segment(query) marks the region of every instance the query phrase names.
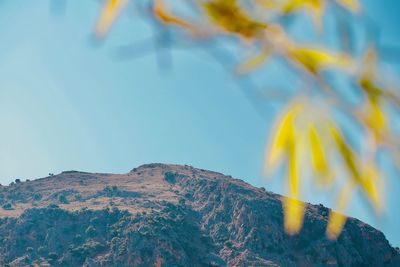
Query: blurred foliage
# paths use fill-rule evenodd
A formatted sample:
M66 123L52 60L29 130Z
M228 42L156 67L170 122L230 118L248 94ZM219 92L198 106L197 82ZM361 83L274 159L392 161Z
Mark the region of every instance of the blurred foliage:
M265 168L269 176L280 166L284 166L287 174L288 197L283 198L286 231L290 234L297 234L301 228L306 204L298 200L301 196L301 186L307 177L313 177L317 187L330 188L339 188L335 210L330 213L326 231L329 238L334 240L339 235L346 221L346 217L342 214L348 205L351 196L357 189L362 191L370 204L378 214L383 211L382 196L382 171L379 166L378 157L382 150L390 156L399 167L399 140L390 126L389 109L398 109L400 104L399 94L388 82L383 79L379 67L381 63L377 44L372 40L361 41L349 34L363 16L360 4L357 0L196 0L178 1L156 0L140 1L118 0L105 0L95 32L98 39L105 37L113 24L124 9L133 7L178 38L201 44L228 37L241 48L233 53L244 51L257 51L247 59L239 63L234 73L239 76L246 76L267 64L273 58L280 58L287 63L286 67L305 81L306 86L291 94L283 89L277 93L283 93L287 107L278 118L270 138L265 161ZM326 30L324 16L329 13L335 17L336 33L340 44L334 47L312 40L308 43L301 43L292 38L289 30L292 16L305 16L310 18L318 36ZM363 149L357 151L344 133L349 130L340 116L344 117L360 129L357 135ZM347 84L340 87L331 82L333 78L329 78L329 74L339 75L345 79ZM357 104L352 103L342 94L343 90L351 91L358 99ZM189 12L174 12L177 5L189 7ZM361 43L362 51L357 53L353 48ZM265 99L270 102L277 101L275 95ZM268 87L265 91L273 90Z

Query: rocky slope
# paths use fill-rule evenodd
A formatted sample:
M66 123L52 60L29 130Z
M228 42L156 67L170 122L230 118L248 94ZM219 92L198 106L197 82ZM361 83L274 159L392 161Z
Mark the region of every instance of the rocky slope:
M400 266L399 250L391 247L381 232L356 219L349 219L338 241L329 241L325 237L328 209L322 206L308 205L303 229L299 235L291 237L284 233L280 196L251 186L242 181L217 173L186 166L155 164L149 164L133 169L129 174L95 174L71 171L36 180L0 187L0 266Z

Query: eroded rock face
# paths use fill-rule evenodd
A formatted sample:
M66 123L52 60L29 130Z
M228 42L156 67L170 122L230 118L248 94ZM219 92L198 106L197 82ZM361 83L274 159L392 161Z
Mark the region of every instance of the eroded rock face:
M355 219L349 219L337 242L325 239L328 209L322 206L308 205L303 229L299 235L291 237L283 232L283 216L280 196L251 186L243 182L221 174L185 166L156 164L150 164L136 168L129 173L121 175L66 172L54 176L0 188L0 206L7 205L0 209L0 266L400 266L399 251L391 247L381 232Z

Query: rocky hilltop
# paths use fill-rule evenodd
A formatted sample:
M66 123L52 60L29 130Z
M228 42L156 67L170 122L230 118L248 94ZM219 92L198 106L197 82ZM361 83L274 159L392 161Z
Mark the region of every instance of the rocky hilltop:
M189 166L149 164L138 167L126 174L101 174L70 171L40 179L0 187L0 266L293 266L400 266L399 249L392 248L381 232L356 219L349 219L337 241L326 240L325 231L329 210L321 205L308 205L304 225L300 234L293 237L286 235L283 229L283 216L280 196L252 186L242 181L219 173L197 169Z

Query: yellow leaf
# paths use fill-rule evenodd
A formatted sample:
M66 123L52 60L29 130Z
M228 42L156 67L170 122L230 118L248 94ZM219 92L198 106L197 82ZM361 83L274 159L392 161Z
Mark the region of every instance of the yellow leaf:
M287 146L288 153L288 157L289 193L289 198L283 198L284 220L284 224L285 230L289 235L297 234L300 230L302 226L304 214L304 203L297 200L299 193L298 161L297 156L298 155L296 142L296 138L293 134L289 138Z
M359 84L362 90L366 93L367 99L366 109L361 116L364 123L372 132L376 141L380 142L384 134L388 129L387 121L384 113L381 108L379 104L380 100L384 94L383 90L375 85L372 80L367 77L360 78Z
M337 145L339 151L349 172L354 183L360 186L367 197L377 211L380 211L382 207L378 191L374 182L377 178L378 174L372 163L366 165L366 166L361 172L353 152L346 143L341 135L338 130L331 126L330 130Z
M332 176L330 172L323 145L321 140L317 133L315 127L311 126L309 129L309 134L311 153L312 166L313 166L315 172L320 179L320 180L324 182L324 184L328 184L331 180Z
M257 21L248 16L244 13L242 8L238 7L237 0L213 0L205 3L203 7L206 13L212 22L216 25L223 29L227 32L235 34L245 38L251 38L255 36L267 27L265 23Z
M294 128L293 124L297 113L300 106L298 105L294 105L290 107L290 108L282 119L278 126L269 149L267 149L267 153L265 165L265 169L268 173L270 171L267 169L275 169L281 158L283 154L287 151L289 143L293 137L294 133Z
M292 0L288 1L285 1L287 2L283 5L282 10L285 13L291 13L303 8L308 8L312 10L313 12L318 13L322 13L324 6L324 1L322 0Z
M376 49L373 47L369 47L363 56L363 63L364 73L364 77L369 77L367 78L372 79L375 77L376 69L376 64L378 56L377 53Z
M128 0L107 0L103 9L103 11L101 15L97 24L96 31L96 36L99 37L104 37L109 30L119 13L126 4L127 4Z
M303 202L294 199L288 198L286 198L286 197L282 199L284 215L284 224L285 232L291 235L298 234L301 229L303 223L304 211L305 207Z
M288 142L287 146L288 154L289 182L290 196L294 197L298 197L299 188L298 173L298 168L296 142L294 136L290 136Z
M367 197L376 211L381 214L383 207L380 195L375 182L379 176L378 172L373 166L373 164L368 164L364 172L364 178L362 186Z
M329 239L334 240L338 237L342 230L345 224L346 220L346 216L332 210L329 215L327 228L326 230L326 234ZM348 202L352 192L354 189L354 184L355 183L351 182L346 186L345 186L341 193L339 194L338 201L336 208L337 210L342 211L344 210Z
M362 184L362 179L361 174L357 165L357 164L354 153L350 147L348 145L339 131L337 128L331 125L330 127L330 131L332 135L337 148L342 158L347 169L350 173L351 178L355 181L354 182L358 184Z
M350 59L347 55L343 54L331 54L331 53L315 49L297 47L293 46L289 47L287 55L289 59L295 63L300 64L304 68L311 73L315 75L321 71L328 68L337 68L345 70L351 68L351 63Z
M355 13L358 13L361 9L361 7L358 0L336 0L340 5L349 10Z
M375 135L376 139L380 139L382 135L383 132L387 129L387 125L385 116L378 103L376 102L371 102L370 105L370 111L366 120L367 125L372 129Z
M381 97L383 90L377 86L376 85L372 80L370 77L372 76L368 74L368 76L366 75L360 78L362 79L359 80L359 84L361 88L372 101L376 101Z
M295 12L299 10L304 9L308 10L312 16L315 25L319 28L321 25L321 21L322 15L324 11L325 5L325 0L289 0L291 1L286 1L281 10L282 10L283 13L287 14Z
M361 116L364 124L371 130L374 136L375 140L379 143L384 135L388 128L387 120L383 111L380 105L381 99L385 99L390 100L396 103L398 99L395 95L388 91L383 88L379 87L375 81L376 77L376 68L377 54L375 49L369 48L365 54L363 60L363 70L360 77L358 81L359 86L366 95L367 101L366 109Z
M270 51L267 49L263 49L258 55L252 58L251 58L239 66L237 70L237 73L242 74L244 74L249 72L257 68L267 60L270 55Z
M166 24L174 25L179 27L186 28L192 30L194 30L194 26L184 20L173 16L168 13L165 8L162 0L160 0L155 3L153 11L154 16L163 23Z
M332 240L335 240L340 234L345 224L347 218L345 215L338 213L334 211L331 211L329 216L327 228L326 233L328 238Z
M383 95L383 90L377 86L374 81L376 78L376 72L377 52L373 47L369 47L366 51L362 59L362 71L358 80L358 83L360 87L367 95L372 101L377 101L379 97Z

